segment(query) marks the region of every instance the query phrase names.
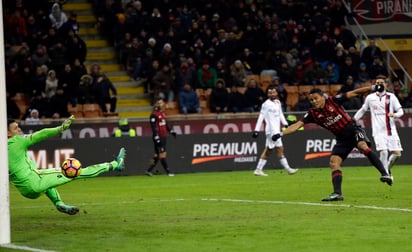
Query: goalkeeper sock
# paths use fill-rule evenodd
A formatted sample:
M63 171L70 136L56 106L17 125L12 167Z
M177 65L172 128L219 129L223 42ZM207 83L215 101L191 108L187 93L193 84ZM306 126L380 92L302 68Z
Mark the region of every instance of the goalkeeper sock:
M342 194L341 188L342 182L342 171L340 170L336 170L332 172L332 182L334 190L335 193Z

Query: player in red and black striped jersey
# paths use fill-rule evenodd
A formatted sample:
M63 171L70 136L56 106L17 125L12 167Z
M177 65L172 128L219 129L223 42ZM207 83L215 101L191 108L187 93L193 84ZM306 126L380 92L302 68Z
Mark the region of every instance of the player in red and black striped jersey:
M168 167L166 159L166 149L167 137L169 133L175 137L177 136L176 132L171 129L168 124L166 118L166 114L164 113L165 105L165 101L162 99L157 99L154 106L153 111L150 116L150 123L152 131L152 139L154 143L154 147L155 151L154 155L150 163L150 168L146 171L146 175L151 176L153 175L152 171L159 161L166 172L168 176L175 176Z
M356 125L354 121L345 111L341 104L349 99L375 89L377 87L373 86L371 87L363 87L332 97L325 95L322 90L315 88L310 91L309 98L312 108L305 114L304 118L288 127L284 132L273 136L272 139L275 140L279 138L283 135L287 135L293 133L305 124L310 123L314 123L328 130L336 136L336 144L333 148L330 160L329 165L332 170L332 175L333 193L321 201L334 201L343 200L342 189L341 191L342 177L341 164L355 147L368 158L371 163L381 174L380 180L392 186L393 178L387 172L384 167L377 154L372 151L370 147L370 141L367 137L365 131L361 127Z

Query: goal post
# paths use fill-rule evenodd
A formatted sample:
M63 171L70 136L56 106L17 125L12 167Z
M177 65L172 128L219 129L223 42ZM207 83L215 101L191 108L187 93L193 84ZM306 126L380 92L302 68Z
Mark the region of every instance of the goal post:
M0 133L0 160L2 160L0 168L0 236L0 245L9 244L11 241L10 216L9 184L8 169L7 129L6 127L7 121L6 85L5 81L4 40L4 22L2 31L0 33L0 39L2 47L0 51L0 103L0 122L2 125L0 129L2 129ZM0 14L0 20L3 20L3 9L2 2L0 2L0 9L2 10Z

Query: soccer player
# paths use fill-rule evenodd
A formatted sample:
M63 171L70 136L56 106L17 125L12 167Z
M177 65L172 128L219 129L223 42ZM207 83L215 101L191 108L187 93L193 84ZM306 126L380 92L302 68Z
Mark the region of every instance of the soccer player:
M277 90L275 86L272 85L267 88L267 94L268 98L262 105L258 119L252 137L257 138L263 122L265 122L265 128L266 140L265 147L261 155L256 168L253 175L260 176L269 176L262 171L267 162L267 158L271 152L275 149L277 157L282 167L286 170L288 174L295 174L299 169L294 169L289 166L287 159L284 155L284 149L283 144L281 139L272 140L272 136L281 132L281 123L287 127L288 123L284 116L281 103L278 99L278 94Z
M392 178L385 169L377 154L372 151L370 147L370 142L365 133L364 129L356 125L354 120L343 110L342 103L351 98L369 92L372 88L372 92L376 90L376 86L372 84L372 87L363 87L345 93L341 93L333 97L325 95L322 90L315 88L310 91L309 100L312 106L302 119L291 125L284 131L272 136L274 141L286 135L293 133L305 124L310 123L314 123L328 130L336 136L336 143L332 150L329 165L332 171L332 178L333 192L328 196L322 199L322 201L340 201L344 199L341 188L342 182L342 176L341 165L351 151L355 147L368 158L370 162L381 174L380 181L392 185L393 181Z
M69 128L75 118L72 116L62 123L61 126L43 129L28 135L24 135L16 120L9 119L7 123L8 135L8 146L9 176L10 180L24 197L31 199L35 199L39 197L44 193L54 204L58 211L71 215L76 215L79 211L78 207L67 205L64 203L55 187L62 185L77 179L92 178L109 171L121 171L124 167L125 149L121 148L119 154L113 161L89 166L82 169L80 175L74 178L65 177L58 169L37 169L36 164L33 160L28 157L27 152L29 147L37 143L59 134Z
M175 139L177 135L175 131L171 128L167 122L166 118L166 114L164 113L165 107L165 102L162 98L158 98L155 103L153 110L150 116L150 125L151 125L154 147L155 152L150 162L150 166L146 172L146 175L153 176L152 171L159 161L166 172L168 176L174 176L174 173L168 168L168 164L166 159L167 155L166 150L167 137L169 132Z
M378 88L377 91L368 95L365 100L361 108L355 113L354 118L355 120L359 120L363 116L366 111L370 110L371 114L372 134L376 146L376 150L380 153L380 159L384 166L387 172L391 175L391 169L392 167L400 157L403 150L397 130L394 119L403 116L404 112L398 98L392 93L386 92L385 81L385 77L379 77L375 80L375 84Z

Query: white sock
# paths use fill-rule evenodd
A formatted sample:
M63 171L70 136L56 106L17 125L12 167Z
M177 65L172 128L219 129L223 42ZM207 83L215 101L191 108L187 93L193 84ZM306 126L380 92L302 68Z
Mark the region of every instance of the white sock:
M391 154L389 158L389 162L388 166L390 170L393 166L401 156L402 155L395 154Z
M283 157L279 159L279 161L283 168L287 170L291 169L291 167L290 167L286 158L287 157Z
M380 156L380 160L382 163L387 173L389 174L388 161L388 151L386 150L383 150L379 151Z
M257 170L261 170L259 171L263 170L264 166L266 165L267 161L266 159L261 159L263 158L259 159L256 169Z

